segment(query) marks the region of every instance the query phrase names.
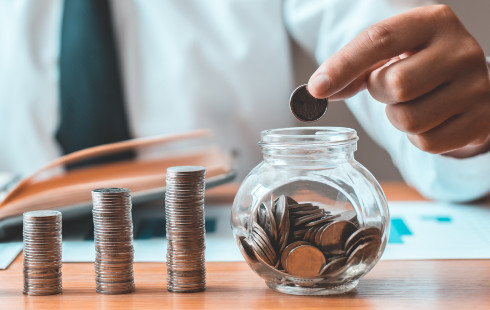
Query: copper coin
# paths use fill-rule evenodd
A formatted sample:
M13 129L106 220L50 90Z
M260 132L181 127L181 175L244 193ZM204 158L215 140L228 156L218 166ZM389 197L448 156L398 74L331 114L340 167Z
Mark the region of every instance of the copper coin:
M298 204L298 202L291 197L287 196L286 197L288 207L290 205Z
M239 237L238 245L247 263L251 266L255 265L257 261L257 259L254 251L251 245L247 242L245 237Z
M275 207L273 211L278 231L282 231L284 224L284 218L289 215L287 211L287 201L286 197L283 195L279 197L275 201L274 205Z
M312 245L307 244L301 245L294 248L289 252L286 258L286 263L284 267L286 272L294 276L303 277L314 277L319 275L320 271L325 264L325 258L323 254L319 249Z
M305 241L307 241L311 243L315 243L315 238L317 233L320 228L321 230L321 226L316 226L309 228L307 232L305 233L304 237Z
M381 243L381 236L377 235L368 235L356 239L356 242L350 244L349 248L346 247L346 255L349 256L351 255L353 251L359 247L361 245L366 243L371 242Z
M370 264L376 256L379 250L381 244L380 240L374 239L376 240L371 240L358 246L355 250L354 249L348 258L347 264L353 266L351 265L356 265L364 261L366 264Z
M253 233L251 237L252 242L251 244L257 259L263 262L267 265L272 266L273 264L269 257L265 252L264 247L261 242L262 241L257 240L258 237L254 235Z
M335 221L327 226L321 231L320 240L320 245L323 251L330 251L339 249L343 249L346 241L357 229L355 225L350 222L344 221Z
M340 256L342 257L338 257L334 258L327 262L327 263L322 269L320 272L321 275L326 276L337 271L346 265L347 261L347 257L346 257Z
M277 260L277 254L275 250L274 246L271 242L271 241L263 229L256 223L254 223L253 232L253 234L258 238L254 239L261 245L262 245L262 248L267 255L270 259L271 265L275 264Z
M286 261L287 257L289 253L292 249L301 245L308 245L308 242L304 241L296 241L292 243L286 246L286 247L283 251L280 258L281 262L281 264L285 269Z
M274 215L270 209L264 204L262 203L259 207L257 211L257 222L266 233L269 238L270 238L271 242L275 242L277 239L277 227Z
M291 212L296 212L306 210L316 210L319 208L311 203L299 203L295 204L292 204L288 205L288 210Z
M374 227L364 227L359 229L350 236L347 240L345 244L345 249L347 249L351 247L356 241L364 237L369 236L377 236L381 237L381 232L378 228Z
M322 217L318 219L305 224L305 227L312 227L316 226L321 225L332 222L338 216L334 215L323 215Z

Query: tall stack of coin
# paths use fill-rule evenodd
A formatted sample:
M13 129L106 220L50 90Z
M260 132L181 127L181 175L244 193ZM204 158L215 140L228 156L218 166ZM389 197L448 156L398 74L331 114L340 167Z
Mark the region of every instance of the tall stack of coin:
M196 166L182 166L167 168L165 206L167 246L167 287L169 291L178 292L196 292L205 290L205 233L204 212L205 168Z
M96 290L98 293L111 294L121 294L133 292L135 288L134 282L133 265L134 258L133 239L133 229L131 213L132 203L129 189L121 188L104 188L92 190L93 208L94 236L96 255L95 263L96 283Z
M58 294L62 292L62 275L61 271L62 263L62 238L61 234L62 218L60 211L32 211L24 213L23 218L24 261L23 265L24 281L24 294L31 295L47 295Z

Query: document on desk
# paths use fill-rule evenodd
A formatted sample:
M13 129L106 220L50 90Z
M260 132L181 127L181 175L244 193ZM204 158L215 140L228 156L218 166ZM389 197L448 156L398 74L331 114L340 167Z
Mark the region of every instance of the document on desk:
M434 202L416 202L390 202L391 231L387 247L382 257L385 260L472 259L490 259L490 204L483 205L467 204L453 204ZM215 222L215 229L206 233L206 258L207 262L220 261L243 261L243 257L239 251L232 234L229 222L230 208L223 207L217 208L206 207L206 217L212 218ZM164 262L166 255L166 240L162 238L151 238L134 240L135 262ZM63 241L63 262L93 262L95 255L93 241ZM21 244L17 243L16 248L10 245L8 252L13 254L4 255L2 251L6 246L0 243L0 267L9 264L21 250Z
M390 202L391 228L389 242L382 259L490 259L490 205L487 201L486 205L467 204L453 204L434 202Z
M22 249L22 242L7 242L5 243L0 243L0 270L5 269L9 266L11 262L15 259ZM0 172L0 200L2 199L8 189L10 184L17 179L15 176L9 173Z
M11 262L15 259L22 249L23 246L21 242L9 242L5 243L0 243L0 270L5 269L9 266Z

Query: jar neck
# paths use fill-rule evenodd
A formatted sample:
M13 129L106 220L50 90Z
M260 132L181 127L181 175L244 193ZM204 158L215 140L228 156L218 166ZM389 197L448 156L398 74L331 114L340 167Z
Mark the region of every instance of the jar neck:
M353 143L340 146L326 146L306 147L308 146L300 147L270 146L263 146L263 158L265 163L276 165L298 165L302 166L333 165L337 165L354 159L354 153L357 149L356 143Z
M261 132L262 139L259 144L262 148L265 163L279 165L317 166L334 165L354 159L353 153L357 150L357 134L354 129L339 127L300 127L298 128L291 128L268 130Z

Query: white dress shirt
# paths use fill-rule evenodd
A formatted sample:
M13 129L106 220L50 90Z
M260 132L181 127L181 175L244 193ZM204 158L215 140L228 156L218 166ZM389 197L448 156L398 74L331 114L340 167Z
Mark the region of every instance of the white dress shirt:
M169 1L129 0L112 0L112 6L131 132L136 137L182 132L197 128L211 128L215 133L217 142L225 148L237 150L240 155L237 168L242 176L261 160L257 143L260 130L291 126L294 120L288 108L288 97L295 87L290 39L294 40L322 62L369 25L422 3L421 1L391 0L217 0L211 1L191 0ZM0 8L0 171L27 174L59 156L61 151L54 137L59 122L58 69L62 10L63 0L1 0ZM390 124L384 112L384 106L364 92L347 101L348 106L369 134L387 150L407 181L429 198L462 201L474 199L488 193L490 186L490 153L466 159L455 159L423 152L412 145L404 134Z

